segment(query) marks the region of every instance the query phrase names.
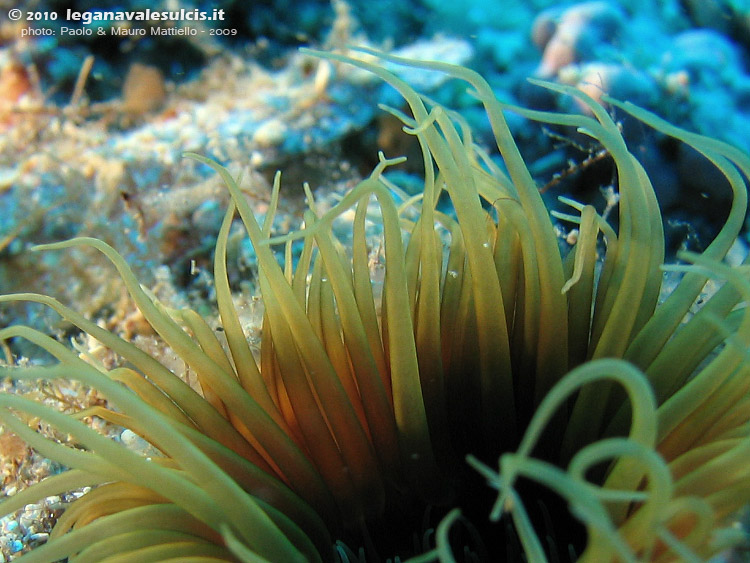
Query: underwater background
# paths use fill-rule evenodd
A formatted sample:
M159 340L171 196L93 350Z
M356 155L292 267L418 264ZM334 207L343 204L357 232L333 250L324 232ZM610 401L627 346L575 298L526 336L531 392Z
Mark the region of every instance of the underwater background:
M86 235L101 238L120 251L144 284L172 305L186 304L210 315L215 297L210 273L213 247L230 196L211 170L181 156L188 150L216 159L242 178L241 185L260 217L267 210L275 171L283 170L282 202L272 230L281 235L299 226L305 205L302 182L308 182L320 204L332 206L346 190L372 171L380 149L389 157L407 155L408 162L389 172L389 178L411 196L421 186L419 146L400 132L401 122L378 109L378 103L401 104L391 87L366 74L299 53L300 45L330 50L363 44L411 58L452 62L476 69L485 76L501 101L543 110L582 111L573 99L558 97L527 82L528 76L574 85L596 98L603 92L651 110L679 126L726 141L750 153L750 5L747 0L652 0L573 2L538 0L369 2L365 0L228 2L0 1L0 293L31 291L47 294L130 335L143 335L142 323L108 264L92 252L32 253L30 246ZM692 151L627 119L611 109L652 179L664 217L668 251L703 250L725 219L732 199L728 183ZM567 195L603 210L612 205L612 166L584 136L539 127L514 114L507 118L526 161L553 209L558 195ZM445 106L463 110L480 145L492 145L492 134L475 99L459 84L430 72L393 68L400 76ZM39 522L56 511L47 509L3 521L0 540L0 561L9 560L29 543L45 539ZM24 461L18 449L0 437L4 495L56 469L43 459ZM32 304L1 307L0 327L23 322L67 340L78 333L47 310ZM255 254L247 241L238 236L230 249L231 281L245 292L247 315L253 315ZM20 345L3 349L6 355L31 353ZM737 254L747 252L744 239L737 244ZM561 246L569 234L560 226ZM129 16L149 10L150 18Z

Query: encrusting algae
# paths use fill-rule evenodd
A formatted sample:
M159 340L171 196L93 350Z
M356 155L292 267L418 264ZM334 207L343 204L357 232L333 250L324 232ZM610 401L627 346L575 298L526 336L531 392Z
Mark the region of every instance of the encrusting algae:
M85 487L94 487L69 506L46 543L23 557L23 561L295 561L370 561L397 556L419 561L526 559L530 561L700 561L743 540L729 518L750 499L750 333L748 265L731 267L722 262L745 221L750 158L724 143L684 131L631 104L605 98L605 102L695 149L715 165L732 187L734 200L724 227L702 254L681 254L681 265L665 267L661 216L651 183L604 107L574 88L542 82L540 86L579 99L592 116L534 111L500 104L482 77L463 67L406 60L361 48L362 59L331 53L309 53L369 70L399 90L412 116L387 108L419 142L424 162L424 191L399 203L382 171L399 160L382 158L373 172L327 213L317 217L310 193L304 230L271 239L272 211L260 225L227 169L199 155L189 156L217 170L233 196L216 243L214 277L226 349L204 319L192 310L169 310L139 284L121 255L100 240L83 238L36 247L47 252L87 245L108 256L144 318L199 379L200 394L148 354L50 297L33 294L5 295L0 300L42 302L122 358L119 366L110 370L35 329L17 325L0 330L0 339L22 338L55 356L55 365L0 368L0 374L17 380L71 378L98 390L109 404L69 416L17 395L0 395L0 418L7 427L44 455L71 468L3 501L4 514L42 498ZM616 166L620 214L616 231L593 207L566 200L573 211L557 218L579 224L577 242L564 257L546 207L505 123L505 109L537 122L573 127L602 145ZM504 169L473 143L470 129L461 116L423 97L375 60L441 71L470 85L489 116ZM226 265L228 231L238 211L257 254L264 313L260 358L254 357L232 303ZM150 443L160 453L146 458L103 436L77 419L94 415L127 428ZM386 264L381 298L374 294L364 222L377 211L382 225ZM68 447L41 436L23 421L38 418L75 438L79 447ZM354 209L352 249L346 250L332 235L333 220ZM658 300L665 268L685 273L665 302ZM725 282L693 315L686 317L710 278ZM287 261L279 266L270 245L287 243ZM291 242L301 239L304 246L295 266L291 259ZM437 210L440 197L450 199L454 215ZM278 175L271 208L279 201Z

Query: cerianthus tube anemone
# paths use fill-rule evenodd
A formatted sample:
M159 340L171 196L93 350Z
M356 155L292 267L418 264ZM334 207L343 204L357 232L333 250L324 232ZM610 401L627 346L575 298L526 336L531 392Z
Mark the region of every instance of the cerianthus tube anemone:
M332 53L314 54L369 70L399 90L412 115L391 110L420 144L425 184L421 196L400 203L382 172L394 161L382 157L374 171L325 214L317 215L311 198L303 230L276 239L269 236L273 212L260 225L231 175L214 161L190 155L218 171L233 196L216 243L214 277L225 346L201 316L190 310L168 310L140 286L122 256L98 239L80 238L38 248L47 251L90 246L108 256L147 322L198 377L197 391L151 356L47 295L4 295L0 300L42 302L122 358L114 370L89 361L51 337L21 325L2 329L0 339L27 339L57 358L55 365L0 368L0 375L18 379L76 379L98 390L112 406L87 412L132 430L159 452L147 459L102 436L73 417L16 395L0 395L0 419L41 453L71 468L3 501L4 514L40 498L83 487L94 487L65 510L47 543L23 557L24 561L321 561L374 561L391 556L422 561L526 560L635 561L700 561L740 540L729 519L750 497L750 367L747 351L750 347L750 269L722 262L744 223L750 159L727 144L684 131L633 105L605 98L605 102L699 152L723 174L735 195L726 223L702 254L680 254L681 264L665 268L662 219L651 182L606 110L581 91L551 83L539 86L578 98L590 115L558 114L504 106L476 72L446 64L415 62L360 48L369 59L431 69L466 82L486 110L504 167L473 143L471 130L461 116L419 95L407 83L376 63ZM561 252L554 225L504 120L506 109L538 122L573 127L602 145L615 165L619 198L616 229L593 207L568 200L572 213L556 218L578 224L578 238L570 252ZM232 303L226 263L229 228L237 211L257 252L259 285L265 309L260 356L254 356ZM386 266L382 287L373 288L364 222L379 212ZM30 414L75 437L80 447L67 447L39 435L22 420ZM354 214L350 250L333 238L332 221L350 209ZM303 240L299 260L279 265L270 246ZM666 268L685 274L663 303L658 297ZM688 314L710 278L724 283L693 315ZM438 200L450 200L451 214L438 210Z

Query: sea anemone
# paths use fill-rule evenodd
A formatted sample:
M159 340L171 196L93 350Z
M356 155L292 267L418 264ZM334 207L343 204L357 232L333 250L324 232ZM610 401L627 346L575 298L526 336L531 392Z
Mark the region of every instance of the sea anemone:
M51 337L23 325L2 329L0 339L22 338L49 352L58 362L53 365L0 368L0 374L16 379L75 379L99 391L110 405L69 416L12 393L0 396L0 419L42 454L71 468L3 501L4 514L38 499L87 486L93 488L68 507L45 544L24 556L24 561L320 561L344 561L413 556L415 561L477 560L571 558L583 561L698 561L739 541L730 517L750 499L750 362L749 269L722 262L744 223L749 158L726 144L681 130L630 104L605 98L605 102L701 152L725 177L735 196L726 223L702 254L682 254L680 265L665 267L662 220L652 184L605 108L574 88L545 83L540 86L575 97L590 109L591 116L533 111L501 104L480 75L459 66L411 61L360 48L369 60L328 53L318 55L367 69L398 89L412 113L387 108L419 142L424 163L424 188L420 196L399 203L383 170L401 159L385 159L327 213L317 216L310 192L303 230L271 239L272 210L261 226L228 170L201 156L190 156L216 169L233 195L216 243L214 271L217 302L226 346L196 311L168 309L140 285L123 258L103 241L84 237L36 248L45 251L88 245L108 256L145 319L198 378L198 392L147 353L46 295L5 295L0 300L42 302L122 359L114 370L93 363ZM506 124L505 109L535 121L573 128L599 142L613 163L620 195L616 229L593 207L566 200L574 212L556 218L578 224L577 242L563 252L554 225ZM467 82L486 110L504 166L474 144L471 130L461 116L422 96L373 59L430 69ZM260 358L254 356L232 303L226 264L228 232L237 210L257 255L264 312ZM92 414L132 430L158 452L147 458L105 437L77 419ZM372 279L365 228L367 216L381 221L385 261L384 280ZM28 416L44 420L78 442L71 448L41 436L23 421ZM332 222L353 209L351 249L333 237ZM663 303L659 298L665 268L683 274ZM287 243L286 263L279 265L270 245ZM709 278L725 282L715 293L701 294ZM304 241L297 261L291 259L292 240ZM277 175L271 208L275 209L280 187ZM448 198L451 212L438 210Z

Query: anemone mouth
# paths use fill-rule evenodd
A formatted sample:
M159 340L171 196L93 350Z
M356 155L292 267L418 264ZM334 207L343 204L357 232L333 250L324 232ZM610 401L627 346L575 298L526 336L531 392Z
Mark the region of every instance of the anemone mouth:
M721 264L744 222L750 159L732 147L676 128L632 105L606 100L661 132L693 147L719 168L733 189L734 201L725 226L702 254L683 254L682 279L664 303L658 303L664 257L662 221L651 183L604 107L576 89L547 83L539 85L577 98L591 110L591 116L539 112L499 104L481 76L459 66L409 61L362 48L387 63L420 66L467 82L488 113L503 167L474 144L470 128L459 115L423 97L396 76L372 62L332 53L316 54L371 71L398 89L411 109L411 116L388 108L420 143L424 167L424 193L404 199L382 173L393 162L382 155L375 171L325 214L317 214L311 192L303 230L275 239L269 235L281 183L277 174L268 217L260 225L231 175L220 165L196 154L189 156L216 169L233 195L217 240L214 268L217 302L225 345L202 317L191 310L169 310L141 287L123 258L103 241L84 238L43 246L40 251L90 245L113 263L145 320L197 377L199 390L192 388L153 357L50 297L30 294L0 296L0 301L34 301L48 306L124 360L113 370L33 329L17 326L0 329L0 340L21 337L50 353L59 363L50 366L0 367L0 374L17 379L74 378L100 391L112 407L86 411L131 429L161 452L147 459L108 440L74 418L18 396L0 394L0 419L38 451L73 468L3 502L5 513L56 492L99 485L68 508L45 545L31 553L32 561L168 560L287 561L356 560L359 555L346 546L364 544L365 557L416 555L415 561L452 561L462 549L467 560L523 556L532 561L576 558L581 561L699 560L737 541L725 518L750 499L748 362L750 285L746 267ZM577 243L562 257L554 226L502 115L510 109L531 120L570 126L600 142L616 166L620 197L617 231L593 207L566 200L573 212L554 216L578 225ZM258 280L265 308L260 358L254 357L233 304L226 267L228 233L238 212L258 257ZM382 225L385 271L382 282L372 276L365 224L369 216ZM69 448L36 434L22 419L23 414L42 419L75 438L79 447ZM332 235L333 220L353 209L350 253ZM711 277L726 282L692 317L685 317ZM279 264L270 246L286 243L285 264ZM444 193L453 205L452 216L436 209ZM294 240L303 241L296 264L290 258Z
M446 532L447 543L453 556L459 561L521 561L525 559L523 543L509 518L494 522L488 518L496 499L488 494L487 482L475 471L466 471L456 485L449 503L439 506L427 504L419 497L394 494L379 518L369 521L363 529L343 530L335 539L338 549L352 560L380 561L391 560L397 557L404 561L428 553L436 548L436 531L442 522L451 522ZM557 495L530 479L521 479L516 487L528 510L530 521L542 540L544 552L548 560L573 563L586 547L586 529L570 513L566 502Z

